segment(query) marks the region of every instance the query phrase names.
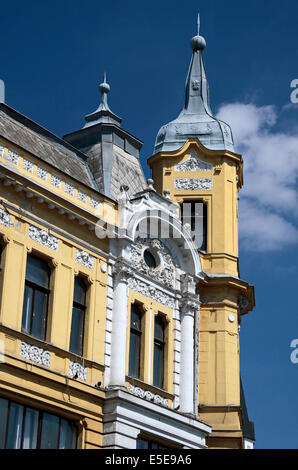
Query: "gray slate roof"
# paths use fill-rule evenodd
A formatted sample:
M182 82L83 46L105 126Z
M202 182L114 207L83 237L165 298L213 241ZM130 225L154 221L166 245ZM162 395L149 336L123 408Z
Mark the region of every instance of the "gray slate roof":
M0 135L11 142L36 156L54 167L93 189L98 190L97 185L87 163L87 157L69 144L49 132L40 126L16 111L1 102L0 107Z

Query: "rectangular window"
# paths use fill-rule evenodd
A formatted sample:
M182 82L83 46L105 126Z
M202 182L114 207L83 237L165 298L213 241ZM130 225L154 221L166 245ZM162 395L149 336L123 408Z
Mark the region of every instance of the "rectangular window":
M138 438L136 448L139 449L165 449L170 448L163 445L162 445L158 442L145 439Z
M130 335L129 358L129 376L136 378L140 378L140 368L141 350L141 346L142 332L141 327L142 313L140 308L135 302L131 306Z
M181 205L181 220L183 225L188 224L191 228L192 238L198 250L207 251L207 204L199 201L200 200L185 200Z
M75 280L73 304L71 329L69 351L82 357L83 353L84 333L85 320L86 302L86 285L84 281L81 277L76 276Z
M77 429L73 422L52 414L36 410L2 398L0 398L0 449L76 449Z
M41 340L45 340L46 334L46 329L48 305L49 293L50 269L46 261L32 255L28 255L27 262L25 285L22 322L22 331L23 331Z
M154 358L153 379L153 383L156 387L163 388L164 384L164 364L165 342L165 329L164 322L161 316L159 315L155 317L154 334Z

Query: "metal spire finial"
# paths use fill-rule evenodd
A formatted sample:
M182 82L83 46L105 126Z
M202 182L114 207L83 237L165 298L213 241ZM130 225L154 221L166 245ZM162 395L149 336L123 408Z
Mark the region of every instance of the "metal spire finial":
M206 42L204 38L199 34L200 30L200 14L198 11L197 24L197 35L192 38L191 42L191 46L194 51L203 50L206 46Z
M198 10L197 25L197 36L199 36L200 28L200 14Z

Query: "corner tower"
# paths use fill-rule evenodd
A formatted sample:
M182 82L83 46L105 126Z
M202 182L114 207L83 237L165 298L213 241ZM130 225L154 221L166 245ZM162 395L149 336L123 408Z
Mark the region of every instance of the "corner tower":
M251 423L247 425L244 411L245 407L241 385L239 363L239 335L241 316L254 308L254 287L240 279L238 257L238 193L243 183L243 157L235 152L232 132L228 124L216 118L211 111L209 97L209 88L203 58L203 51L206 46L206 41L199 33L200 24L198 16L198 33L191 41L192 55L186 82L184 108L176 119L161 127L157 135L153 156L148 159L157 191L168 196L181 207L181 216L183 224L191 230L199 252L205 277L198 286L201 306L199 316L199 378L198 389L199 417L212 426L212 433L208 443L209 447L244 448L248 441L254 441Z

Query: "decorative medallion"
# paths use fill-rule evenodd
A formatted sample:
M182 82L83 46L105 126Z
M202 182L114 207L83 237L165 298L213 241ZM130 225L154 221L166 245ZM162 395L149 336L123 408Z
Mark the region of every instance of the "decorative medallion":
M34 165L34 163L30 160L24 157L23 160L23 169L24 169L29 172L32 173L33 173Z
M93 197L90 198L90 203L93 208L97 209L100 203L101 202L97 199Z
M192 190L208 190L212 189L213 185L213 181L212 178L175 178L175 189Z
M21 343L21 347L20 354L21 356L34 362L40 364L50 367L50 363L51 355L50 351L48 351L38 347L22 341Z
M87 199L87 195L84 191L80 190L78 190L78 199L83 202L86 203Z
M50 249L56 251L58 250L58 240L55 236L51 235L46 231L31 225L29 227L29 237L36 242L41 244Z
M76 249L76 262L90 269L93 269L94 263L94 257L90 254L80 249Z
M190 156L189 157L186 161L180 163L174 166L174 170L177 172L207 171L211 171L212 169L212 164L204 162L205 161L200 160L196 153L197 152L191 152Z
M159 395L152 392L148 390L145 390L137 386L130 384L130 386L129 391L134 395L141 398L154 403L159 404L163 406L168 407L168 399L164 398Z
M69 368L69 375L72 377L77 378L84 381L87 381L87 367L85 367L79 363L74 361L70 361Z
M16 165L18 165L19 161L19 154L16 152L10 149L8 149L8 154L6 158L7 160Z
M74 185L68 182L65 182L65 192L72 196L74 195Z
M43 180L45 181L47 180L48 172L47 170L40 166L38 166L37 171L37 176Z
M52 174L51 177L51 184L57 188L61 188L62 181L60 177L54 174Z

